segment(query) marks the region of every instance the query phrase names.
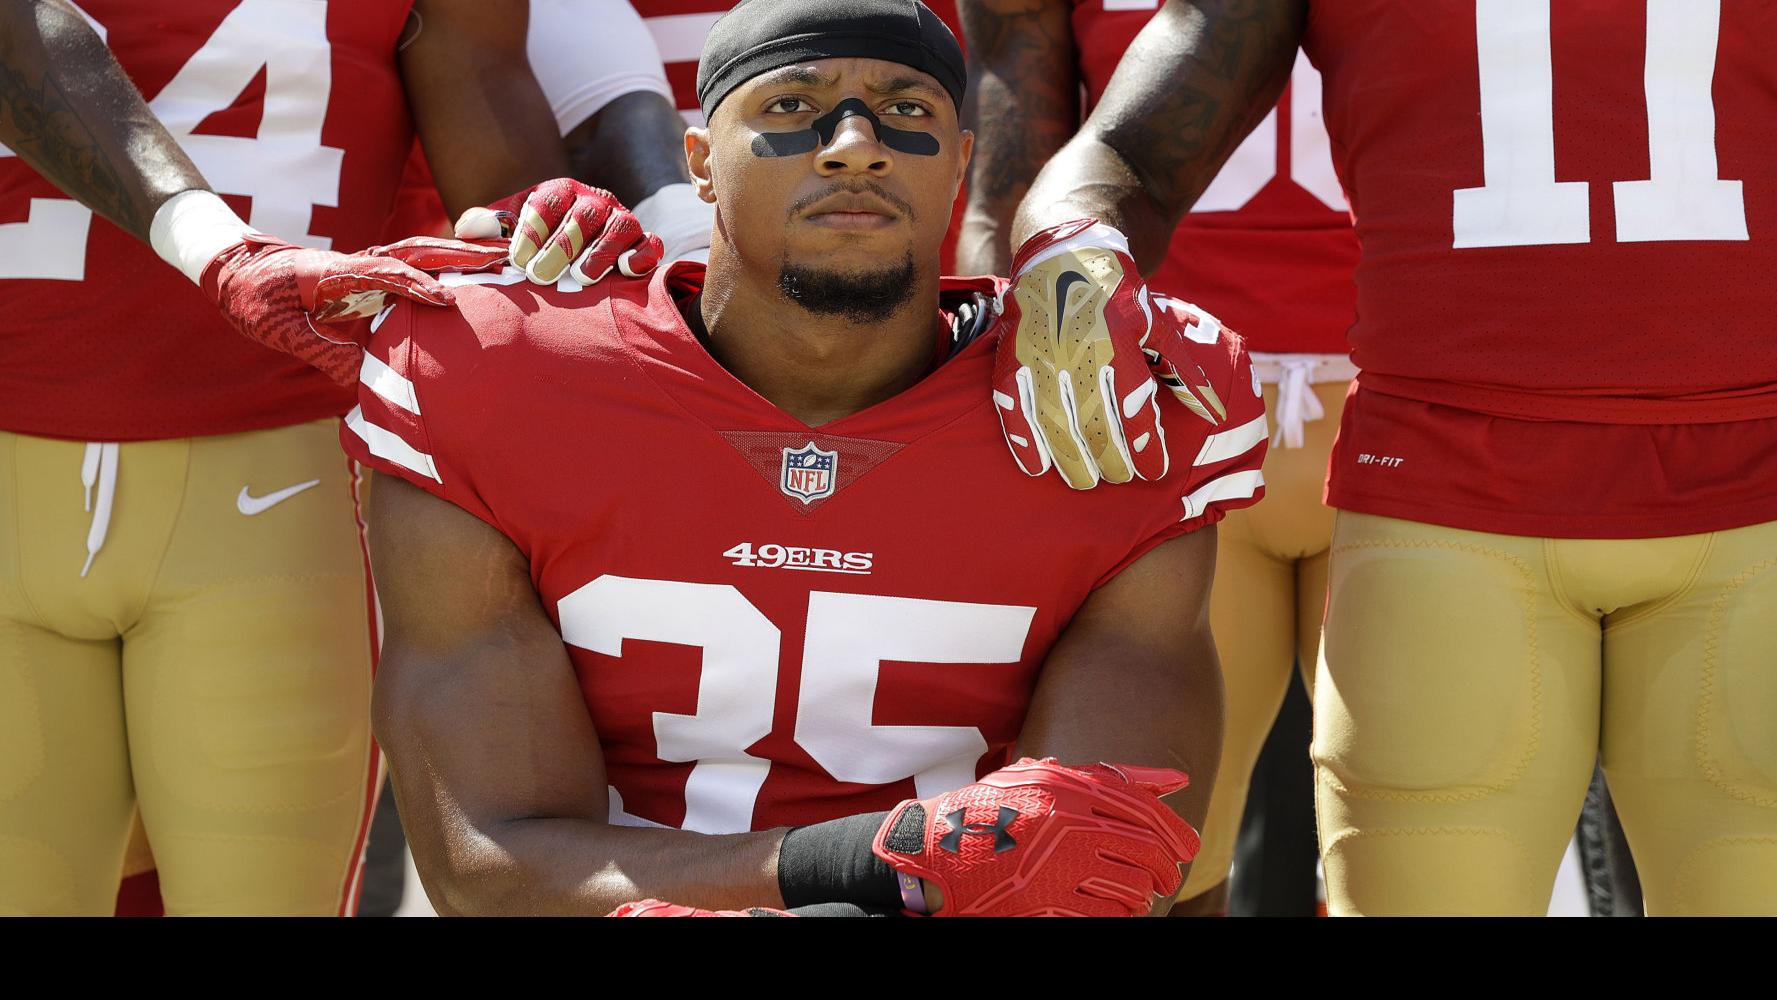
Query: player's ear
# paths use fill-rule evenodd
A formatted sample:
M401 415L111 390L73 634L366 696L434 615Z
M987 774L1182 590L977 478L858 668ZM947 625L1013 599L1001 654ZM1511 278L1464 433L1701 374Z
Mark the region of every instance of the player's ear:
M695 192L705 202L715 204L716 196L711 169L712 152L709 129L692 127L686 130L684 140L687 164Z
M956 184L959 189L967 177L968 167L972 157L972 149L975 136L973 132L963 128L959 133L959 141L958 145L959 153L957 168Z

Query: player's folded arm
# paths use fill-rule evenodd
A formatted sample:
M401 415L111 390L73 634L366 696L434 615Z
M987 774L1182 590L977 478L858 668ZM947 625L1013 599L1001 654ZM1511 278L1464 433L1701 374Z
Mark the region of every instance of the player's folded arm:
M1219 760L1223 722L1223 691L1220 667L1207 617L1216 550L1216 530L1205 527L1160 543L1098 588L1075 615L1045 661L1016 750L1022 756L1053 756L1071 762L1111 761L1181 770L1190 776L1189 787L1164 799L1181 817L1199 828L1205 816Z
M604 914L625 902L654 896L716 909L779 906L776 871L781 829L717 837L675 830L609 826L605 762L565 648L538 600L523 556L504 535L468 512L391 476L379 481L371 503L372 551L386 631L372 714L376 735L390 760L394 784L418 871L432 901L441 914Z

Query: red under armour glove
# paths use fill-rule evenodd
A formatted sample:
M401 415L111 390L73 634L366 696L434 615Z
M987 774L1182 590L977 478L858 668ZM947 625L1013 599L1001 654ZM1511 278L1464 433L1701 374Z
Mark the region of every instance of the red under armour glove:
M762 907L756 907L741 911L727 910L717 911L669 903L652 898L623 904L609 913L608 917L794 917L794 914L781 910Z
M972 784L930 799L905 801L891 811L873 841L874 853L902 874L932 882L944 893L940 916L1128 916L1148 914L1154 897L1175 895L1183 881L1178 866L1191 860L1200 844L1197 832L1159 800L1159 796L1187 786L1188 777L1177 770L1106 764L1067 767L1050 758L1025 758Z
M380 312L392 295L434 305L449 304L453 295L432 274L496 270L503 265L506 249L422 236L348 255L301 247L251 232L238 243L216 255L203 270L200 284L235 329L254 341L312 363L340 385L355 384L370 331L366 320Z
M665 253L659 237L645 232L633 214L609 192L559 177L480 209L471 209L458 219L455 232L459 238L490 238L510 236L509 261L535 283L552 285L564 275L583 285L591 285L615 269L627 277L640 277L652 271Z
M1150 296L1120 231L1087 218L1043 229L1024 243L1013 260L1013 282L1003 301L1008 333L1000 342L994 377L994 398L1006 440L1022 470L1040 476L1053 465L1071 487L1087 490L1102 481L1157 480L1166 474L1170 463L1158 404L1156 374L1186 406L1201 411L1186 343L1213 344L1221 327L1214 318L1187 303Z

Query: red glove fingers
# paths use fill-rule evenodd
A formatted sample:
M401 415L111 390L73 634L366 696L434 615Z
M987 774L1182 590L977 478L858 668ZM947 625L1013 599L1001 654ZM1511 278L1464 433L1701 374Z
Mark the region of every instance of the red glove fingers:
M511 264L524 269L529 280L548 285L566 275L583 284L591 284L615 268L627 276L638 277L651 271L664 254L658 239L645 233L632 214L611 193L560 177L493 204L491 211L512 213L515 221L509 247ZM472 220L467 213L459 225L468 225L477 233L486 227L486 217L479 214Z
M583 216L598 209L598 203L590 198L582 203L580 193L596 191L567 178L556 178L494 203L490 208L515 213L516 221L509 245L509 259L513 265L525 270L533 282L549 284L557 280L584 245L585 234L593 221ZM529 267L533 261L549 252L550 244L558 238L564 243L545 266L553 266L553 277L538 274ZM577 209L583 217L576 219L571 218ZM598 220L598 229L602 229L603 217Z
M639 222L626 211L609 214L604 228L592 242L591 246L573 262L569 269L569 276L582 285L590 285L605 277L614 267L626 277L639 277L648 273L659 263L664 251L660 238L643 231Z
M1012 789L1034 779L1051 786L1067 782L1091 796L1093 816L1130 825L1132 834L1157 837L1158 845L1188 861L1200 846L1197 831L1158 798L1188 786L1188 775L1175 769L1100 763L1070 766L1058 764L1053 758L1023 759L981 779L981 785Z

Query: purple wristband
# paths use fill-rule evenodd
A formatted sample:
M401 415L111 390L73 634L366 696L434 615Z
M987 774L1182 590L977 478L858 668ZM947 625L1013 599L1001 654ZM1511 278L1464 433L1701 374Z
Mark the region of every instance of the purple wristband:
M929 913L920 877L896 871L897 882L904 905L911 912L922 914Z

